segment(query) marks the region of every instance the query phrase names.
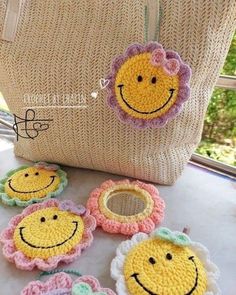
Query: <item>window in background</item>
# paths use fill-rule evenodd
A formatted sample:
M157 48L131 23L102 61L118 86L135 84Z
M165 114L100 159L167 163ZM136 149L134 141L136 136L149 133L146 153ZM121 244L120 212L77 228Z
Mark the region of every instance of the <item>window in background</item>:
M205 119L201 143L196 150L196 153L211 159L219 161L236 167L236 32L235 32L229 52L227 56L225 64L222 70L221 75L216 86L210 101ZM199 157L196 156L200 162Z
M229 52L227 56L225 64L221 72L221 75L216 86L211 99L206 116L203 130L202 139L196 151L195 155L193 155L192 160L207 165L212 165L213 167L218 164L209 162L207 159L211 159L219 161L227 165L230 165L236 167L236 32L235 32ZM8 108L0 92L0 111L6 111ZM223 168L221 163L221 171L227 170L225 166ZM235 168L233 170L233 174L236 175Z

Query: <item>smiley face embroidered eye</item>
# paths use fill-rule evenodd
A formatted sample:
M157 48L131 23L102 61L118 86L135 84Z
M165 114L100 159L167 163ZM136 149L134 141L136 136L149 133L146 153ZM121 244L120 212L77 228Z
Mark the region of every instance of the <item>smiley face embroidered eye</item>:
M119 295L174 295L196 295L217 294L218 290L215 279L217 278L217 268L209 259L206 249L197 243L193 243L186 235L178 232L172 232L166 228L161 228L153 232L150 236L140 233L132 237L131 241L122 242L117 251L117 256L113 261L111 267L111 272L112 276L117 282L117 290Z
M40 198L45 196L48 192L53 191L57 188L60 181L58 175L53 171L49 171L41 169L34 167L30 167L17 172L10 177L9 178L5 185L5 190L9 196L13 197L17 197L23 199L30 199L32 196Z
M72 201L68 200L60 202L53 199L29 206L19 215L13 217L8 226L1 234L1 241L3 244L3 254L8 260L15 263L18 268L28 270L32 270L35 266L42 270L51 270L57 267L59 261L71 262L79 256L83 250L91 244L93 239L92 232L96 226L96 221L83 206L76 206Z
M127 286L131 293L132 294L172 294L173 288L177 294L185 295L188 294L203 294L206 289L206 274L201 262L198 259L191 250L181 247L172 245L170 242L162 241L154 238L153 240L145 241L138 246L127 256L124 268L124 273ZM180 277L183 278L182 283L178 282ZM140 256L140 259L135 259ZM166 282L163 281L165 277Z
M33 203L40 202L46 199L57 196L63 190L67 183L66 173L60 169L58 165L44 163L40 162L42 163L37 163L33 166L23 166L16 169L12 170L7 173L7 177L0 181L0 197L4 203L10 205L27 206Z
M172 51L165 51L160 44L153 42L145 46L139 45L132 45L126 50L125 54L115 59L112 66L112 71L108 77L110 81L108 88L108 103L116 112L122 121L131 124L135 127L140 128L153 127L162 127L167 121L175 116L180 110L184 101L188 99L190 94L189 83L191 71L188 65L185 64L177 53Z
M17 249L22 251L27 257L36 258L36 257L46 259L52 256L57 255L64 254L72 249L76 244L80 242L84 231L84 224L81 217L66 211L60 211L57 207L53 207L36 211L22 220L15 229L13 238Z

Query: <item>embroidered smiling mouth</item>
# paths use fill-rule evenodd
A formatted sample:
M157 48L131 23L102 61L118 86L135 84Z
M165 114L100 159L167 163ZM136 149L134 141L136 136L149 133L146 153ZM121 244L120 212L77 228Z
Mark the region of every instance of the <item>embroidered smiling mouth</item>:
M62 242L55 245L49 246L37 246L32 244L25 239L23 235L23 229L25 229L25 227L21 227L19 228L20 234L21 239L24 243L33 248L40 249L49 249L54 248L60 246L61 246L73 238L78 228L78 223L77 221L73 221L71 222L75 224L75 228L71 236Z
M196 264L194 260L194 256L192 256L188 258L191 262L192 261L195 267L195 271L196 275L195 279L195 283L191 290L187 293L183 294L186 295L190 295L194 292L198 285L198 269ZM131 278L134 278L138 285L142 287L142 289L148 293L148 294L153 295L158 295L158 294L151 291L144 286L141 282L138 277L139 275L139 273L135 273L131 275Z
M169 88L169 93L170 93L169 97L165 103L160 107L152 111L148 112L141 111L136 109L130 105L124 97L123 93L123 89L124 85L122 84L121 84L117 86L120 90L120 95L122 99L127 106L128 107L134 111L141 114L151 114L161 110L162 109L167 105L173 96L175 89L171 88L170 90Z
M45 187L38 190L30 191L19 191L14 188L11 184L12 179L10 179L8 180L8 184L9 186L12 190L13 191L17 193L35 193L43 190L47 188L52 185L52 184L54 181L56 177L57 176L50 176L50 178L52 178L50 183Z
M145 291L149 294L152 295L159 295L155 293L154 293L145 287L140 281L138 277L139 274L137 273L135 273L130 276L135 279L135 280L143 289Z

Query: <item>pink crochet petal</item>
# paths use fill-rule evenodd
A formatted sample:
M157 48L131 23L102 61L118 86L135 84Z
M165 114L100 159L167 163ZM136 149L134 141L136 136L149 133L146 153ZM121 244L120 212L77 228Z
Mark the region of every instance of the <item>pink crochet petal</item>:
M106 218L103 214L99 213L101 212L97 210L95 211L91 211L91 213L95 218L97 222L97 225L101 226L106 220Z
M21 293L21 295L41 295L43 290L43 285L42 287L41 282L33 282L28 285L27 289L24 289Z
M164 63L166 58L166 54L164 49L155 49L152 54L151 59L151 64L154 66L159 66Z
M97 188L93 190L90 194L91 198L93 198L95 200L98 198L103 190L102 188Z
M139 232L139 227L137 223L128 223L124 224L121 224L121 229L120 229L122 234L127 235L129 236L134 234L138 232Z
M60 202L57 200L51 200L36 204L30 206L23 210L21 214L11 220L7 228L3 230L0 236L1 243L3 244L3 255L11 262L15 263L18 268L25 270L31 270L36 267L41 270L48 271L56 268L60 262L70 263L76 259L81 253L81 251L88 247L92 243L93 239L92 231L96 228L96 221L94 217L89 214L89 210L81 217L84 221L85 227L82 239L79 244L69 252L63 255L54 256L48 259L34 258L31 259L25 256L23 252L16 250L13 239L13 234L17 225L23 219L21 218L31 214L37 210L50 207L60 207Z
M83 282L89 284L92 289L93 293L99 292L103 292L108 295L117 295L110 289L101 287L99 281L95 278L91 276L88 276L88 275L77 278L74 282L68 274L61 272L59 273L58 273L53 276L46 282L35 281L30 283L22 290L21 295L46 295L44 294L50 295L48 294L54 295L61 294L58 290L63 291L69 294L71 293L73 285L79 283Z
M155 224L151 218L147 218L141 222L137 223L139 224L139 231L141 232L148 233L152 232L155 228Z
M96 229L96 219L92 216L85 216L83 220L85 225L88 230L93 231Z
M102 184L99 189L95 189L96 193L92 192L89 199L87 203L87 208L91 211L91 215L93 215L97 221L97 225L102 227L104 231L111 233L121 233L125 235L132 235L137 232L142 231L149 233L153 230L156 225L160 224L164 216L164 211L165 207L164 202L159 196L159 192L154 185L148 184L137 180L135 181L130 181L127 179L123 179L125 180L113 181L109 180ZM112 188L113 192L117 190L121 191L122 184L125 191L127 186L129 190L130 189L137 190L137 188L147 191L153 205L153 209L149 216L145 217L141 220L139 219L135 222L130 223L127 218L127 222L122 218L122 222L118 220L116 215L109 217L108 218L109 214L106 215L103 210L100 209L99 206L100 197ZM96 207L94 205L96 199Z
M101 186L101 189L105 190L105 189L109 188L115 184L114 181L110 180L106 180L108 181L103 182Z
M110 233L116 233L120 231L121 227L122 227L120 223L113 220L105 220L103 224L102 225L103 230Z
M153 196L156 195L160 194L159 193L157 189L154 185L149 184L139 181L135 181L132 183L147 191Z
M48 290L53 290L57 288L71 288L72 286L72 282L73 282L71 278L68 274L64 273L57 273L48 281L47 282L45 285L46 286Z
M164 70L170 75L172 76L177 74L180 68L180 65L178 60L176 59L170 59L168 60L167 60L164 66Z

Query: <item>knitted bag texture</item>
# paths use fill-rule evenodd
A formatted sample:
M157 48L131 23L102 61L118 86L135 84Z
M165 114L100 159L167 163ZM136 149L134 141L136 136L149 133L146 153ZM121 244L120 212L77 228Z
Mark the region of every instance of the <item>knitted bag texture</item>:
M107 91L99 88L99 81L110 73L112 61L116 56L124 54L126 48L135 43L146 45L147 4L152 0L129 1L125 0L68 0L0 0L0 34L4 34L6 23L7 3L21 2L20 12L14 40L10 42L0 38L0 89L12 112L23 119L27 108L33 108L37 119L50 119L49 127L32 140L28 138L19 138L15 146L16 155L35 161L43 161L99 170L165 184L173 184L180 174L200 140L204 117L210 96L227 53L236 23L236 0L215 1L191 0L170 1L166 0L161 1L162 12L159 39L150 41L158 41L165 49L177 51L181 57L192 69L191 88L190 98L184 103L182 111L162 128L154 128L137 129L120 121L113 110L107 104ZM64 108L66 97L79 97L85 107ZM35 105L44 106L42 102L34 100L40 95L50 99L50 103L55 97L54 108L45 107L34 110Z

